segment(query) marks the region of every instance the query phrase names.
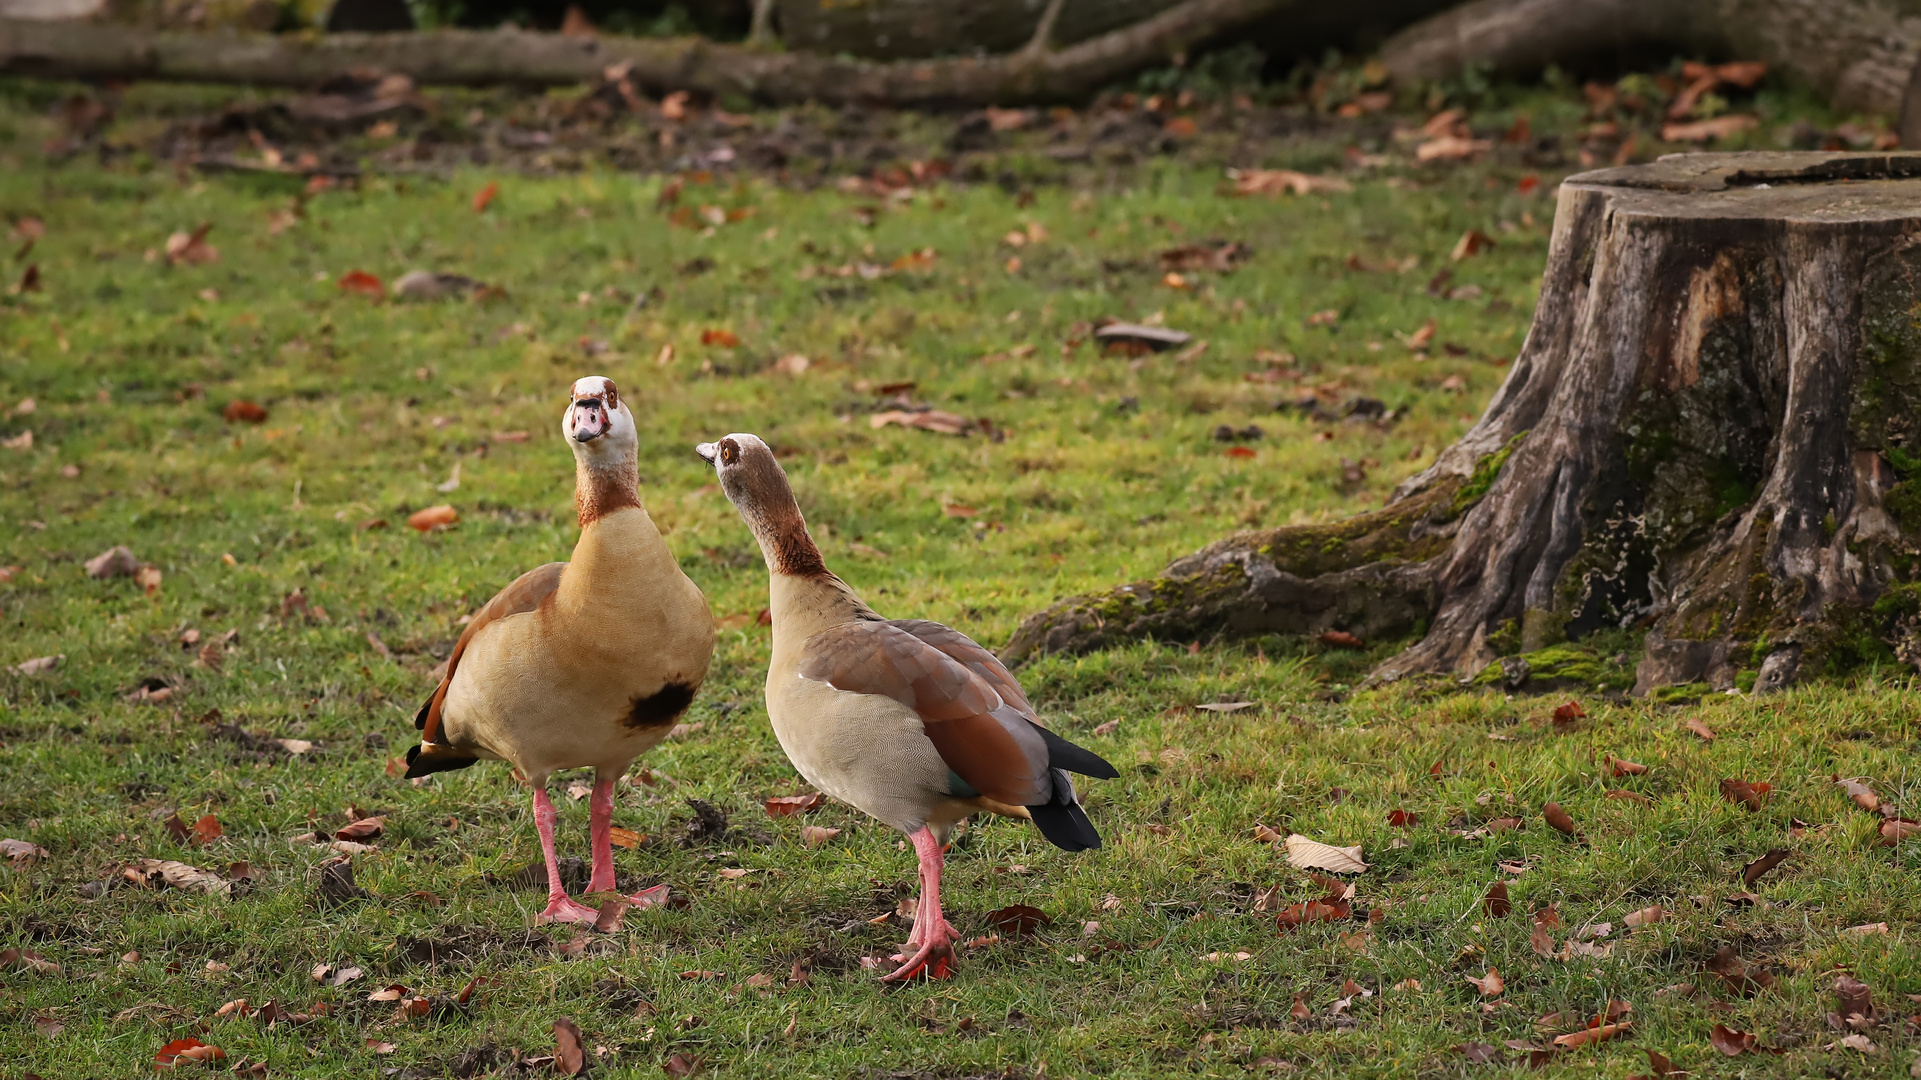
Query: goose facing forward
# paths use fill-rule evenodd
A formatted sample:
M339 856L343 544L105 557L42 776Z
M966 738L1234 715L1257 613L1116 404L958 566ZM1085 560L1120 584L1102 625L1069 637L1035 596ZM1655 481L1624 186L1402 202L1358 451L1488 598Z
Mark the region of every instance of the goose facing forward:
M943 846L955 823L978 811L1031 819L1050 842L1070 852L1100 847L1101 839L1082 810L1066 770L1108 779L1119 775L1107 761L1042 727L1019 684L993 654L956 630L928 620L884 620L827 568L806 527L787 478L767 444L752 434L732 434L695 450L715 466L721 487L754 533L769 569L773 652L765 690L770 719L781 746L800 773L820 790L908 834L918 855L921 889L911 936L890 980L949 975L955 931L942 916L939 894Z
M508 761L529 783L550 891L542 921L594 922L598 912L568 897L557 866L554 831L558 815L545 789L550 775L559 769L591 767L597 770L590 803L592 864L589 894L615 889L610 832L615 784L636 758L659 743L692 700L708 670L715 638L711 612L701 591L684 575L639 499L636 422L612 381L595 375L574 382L561 430L576 459L576 502L580 534L570 562L541 565L512 582L476 613L451 652L445 676L415 717L422 741L407 753L409 778L468 767L481 759ZM643 906L664 900L665 885L626 899Z

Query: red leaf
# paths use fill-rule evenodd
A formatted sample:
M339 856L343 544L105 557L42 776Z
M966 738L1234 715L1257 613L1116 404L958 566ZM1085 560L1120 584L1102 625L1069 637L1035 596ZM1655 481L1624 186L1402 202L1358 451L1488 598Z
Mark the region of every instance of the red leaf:
M209 813L205 815L196 822L192 828L192 838L195 843L203 845L221 837L224 833L220 822L214 814Z
M381 279L372 274L356 269L348 272L339 279L338 286L342 291L356 293L374 299L382 299L385 295L385 289Z
M1319 635L1319 640L1322 644L1334 648L1357 650L1365 649L1365 643L1355 635L1349 632L1340 630L1328 630Z
M499 186L497 182L490 182L474 195L472 202L472 209L477 213L484 212L498 194Z
M217 1047L204 1044L190 1037L172 1041L165 1045L155 1055L156 1066L163 1069L176 1067L180 1065L226 1058L225 1052Z
M1555 708L1552 715L1553 722L1560 725L1568 724L1587 715L1583 707L1576 701L1570 700Z
M1239 459L1252 459L1258 456L1256 451L1250 448L1242 446L1229 447L1225 452L1227 457Z
M1343 921L1352 917L1351 905L1344 900L1336 901L1313 900L1292 905L1280 912L1277 918L1277 927L1283 931L1290 931L1306 923Z
M1571 1049L1592 1043L1602 1042L1631 1027L1631 1022L1624 1021L1618 1023L1598 1024L1585 1029L1556 1037L1553 1041L1554 1045Z
M1759 811L1763 806L1763 796L1771 789L1767 783L1752 784L1739 779L1724 779L1720 781L1720 793L1729 801L1744 806L1751 811Z
M268 410L254 401L242 399L236 399L225 406L222 411L223 418L230 423L241 422L251 424L262 424L268 417Z
M825 796L819 792L811 792L803 795L780 797L772 797L764 800L763 805L767 813L773 817L781 817L797 815L816 809L825 803Z
M722 328L711 328L703 330L700 341L702 345L717 345L729 348L738 346L739 340L737 336L729 330Z
M1409 828L1417 824L1419 819L1418 814L1399 808L1390 811L1387 821L1391 827L1402 828Z

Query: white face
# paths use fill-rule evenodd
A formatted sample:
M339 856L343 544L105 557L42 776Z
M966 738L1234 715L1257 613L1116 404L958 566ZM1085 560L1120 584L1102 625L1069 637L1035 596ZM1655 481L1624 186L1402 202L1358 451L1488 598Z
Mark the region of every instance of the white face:
M579 380L572 386L571 399L563 417L563 433L574 449L577 457L587 460L610 458L631 453L637 446L637 430L630 411L620 399L618 389L611 380L601 376L590 376Z

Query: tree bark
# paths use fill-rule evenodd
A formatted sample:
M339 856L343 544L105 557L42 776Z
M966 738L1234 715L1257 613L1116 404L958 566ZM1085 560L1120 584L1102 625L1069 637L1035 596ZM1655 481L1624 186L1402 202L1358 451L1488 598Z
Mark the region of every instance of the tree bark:
M1562 184L1540 301L1522 352L1481 420L1427 470L1399 487L1385 510L1353 520L1406 522L1407 541L1365 574L1366 552L1323 566L1322 527L1280 529L1234 538L1171 565L1161 579L1058 604L1024 622L1007 651L1013 660L1140 636L1195 637L1221 632L1344 629L1367 637L1429 618L1424 638L1376 670L1383 679L1421 672L1480 673L1503 655L1527 654L1609 627L1647 630L1635 692L1684 682L1733 687L1746 670L1763 690L1886 653L1885 641L1921 643L1921 296L1921 154L1695 154L1575 176ZM1170 597L1158 618L1128 618L1147 597Z
M531 32L442 30L428 33L326 35L315 37L150 32L104 24L52 24L0 19L0 73L95 79L160 79L305 87L358 68L406 75L423 84L480 85L492 84L561 85L594 80L611 64L630 63L629 77L653 92L685 90L719 97L737 95L777 103L816 101L833 104L883 103L906 107L1036 103L1084 98L1101 87L1294 2L1289 0L1187 0L1150 18L1059 49L980 58L881 63L719 44L699 39L584 38Z
M1503 73L1527 73L1551 63L1570 64L1611 52L1653 46L1746 59L1760 59L1805 80L1830 97L1836 109L1898 114L1910 72L1921 53L1921 18L1912 0L1475 0L1404 29L1383 45L1382 60L1396 78L1405 81L1456 77L1472 64Z

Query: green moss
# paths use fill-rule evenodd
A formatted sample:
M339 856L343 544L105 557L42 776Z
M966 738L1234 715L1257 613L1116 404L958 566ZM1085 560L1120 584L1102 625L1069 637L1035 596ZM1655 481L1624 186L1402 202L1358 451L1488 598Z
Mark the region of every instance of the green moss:
M1520 443L1529 433L1524 430L1511 437L1501 448L1480 458L1476 463L1472 473L1456 494L1452 506L1453 515L1458 516L1484 496Z
M1921 479L1902 480L1889 489L1883 497L1883 507L1903 532L1912 535L1921 535Z
M1714 692L1707 683L1696 682L1656 688L1648 693L1648 702L1655 704L1672 705L1691 704Z
M1519 655L1529 666L1528 689L1537 693L1558 689L1597 689L1626 691L1634 682L1633 665L1617 665L1612 659L1618 639L1611 637L1604 642L1558 644ZM1498 686L1505 680L1505 671L1500 661L1488 665L1472 680L1478 686Z

